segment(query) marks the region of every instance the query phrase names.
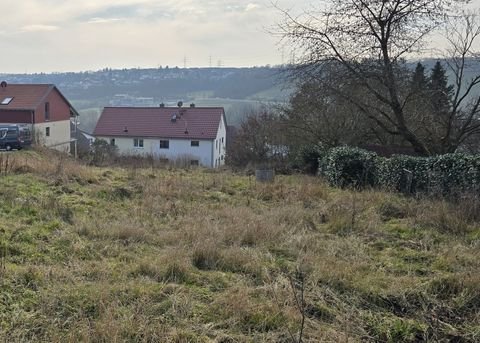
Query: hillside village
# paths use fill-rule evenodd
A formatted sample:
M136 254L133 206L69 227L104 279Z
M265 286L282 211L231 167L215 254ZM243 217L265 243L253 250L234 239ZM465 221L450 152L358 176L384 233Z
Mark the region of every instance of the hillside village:
M105 106L157 107L161 103L175 107L180 99L188 105L193 102L198 106L213 107L224 107L230 125L239 126L246 113L265 104L279 104L285 102L292 91L291 86L284 83L280 67L218 68L183 68L162 66L157 68L104 69L96 71L75 72L8 74L0 72L0 79L13 84L55 84L69 100L80 114L78 125L80 129L88 134L92 134L101 112Z

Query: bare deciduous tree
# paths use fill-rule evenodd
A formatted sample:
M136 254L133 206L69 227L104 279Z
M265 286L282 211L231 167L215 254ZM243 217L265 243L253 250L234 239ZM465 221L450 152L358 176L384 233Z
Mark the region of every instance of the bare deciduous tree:
M272 109L263 108L259 110L251 112L246 116L237 133L234 142L229 144L227 151L227 163L234 167L245 168L248 164L261 165L266 164L277 165L281 165L287 154L285 150L286 145L283 126L277 115Z
M289 143L294 146L313 145L320 142L328 147L332 147L344 144L354 145L362 143L368 134L368 126L364 125L365 121L363 116L348 102L341 98L339 98L321 83L315 82L308 82L301 85L293 95L288 105L283 108L282 114L282 118L285 122L286 133L289 139Z
M353 93L346 93L333 82L328 82L327 86L353 104L380 129L389 134L403 138L420 154L425 155L436 153L416 132L416 128L409 123L406 108L411 96L402 85L405 79L401 69L402 60L411 53L419 51L426 37L441 25L450 14L457 13L461 5L470 2L467 0L332 0L323 8L296 16L284 10L285 20L279 25L281 37L293 46L297 55L301 53L303 57L293 72L303 78L314 77L321 82L323 71L334 65L340 66L339 78L347 78L362 91ZM453 151L463 138L450 139L458 134L447 134L445 139L449 141L447 151ZM471 130L471 122L467 115L458 131L467 136ZM452 124L460 113L454 102L452 108ZM463 33L459 31L460 42L465 43ZM469 37L475 40L476 34L472 32ZM462 100L463 91L455 101ZM471 47L467 43L466 50L471 52ZM457 43L456 39L450 43ZM461 65L458 69L461 74ZM472 110L477 110L473 105Z
M454 81L455 91L453 97L451 109L445 125L445 131L442 141L443 152L449 152L453 151L460 145L466 142L469 138L480 134L480 97L477 86L480 84L480 72L478 69L478 64L480 56L480 51L475 51L475 43L480 34L480 25L477 14L472 13L465 13L458 17L451 18L446 29L446 37L449 43L445 59L448 67L454 76Z

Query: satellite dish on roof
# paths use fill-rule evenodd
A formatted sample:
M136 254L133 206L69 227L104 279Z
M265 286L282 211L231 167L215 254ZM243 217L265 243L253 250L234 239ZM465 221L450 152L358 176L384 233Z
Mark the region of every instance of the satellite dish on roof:
M179 108L183 106L183 102L181 101L179 101L177 105L178 105Z
M6 81L2 81L0 84L1 88L6 88L7 86L7 82Z

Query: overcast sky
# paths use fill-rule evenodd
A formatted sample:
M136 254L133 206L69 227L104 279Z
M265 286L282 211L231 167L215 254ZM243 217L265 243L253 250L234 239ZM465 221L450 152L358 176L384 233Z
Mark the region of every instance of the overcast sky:
M278 10L274 9L269 0L0 0L0 72L40 72L93 70L104 68L157 67L166 65L183 67L185 57L187 67L214 65L231 66L248 66L282 63L282 50L278 45L278 38L272 36L266 32L280 17ZM279 5L284 8L307 8L311 0L278 0ZM284 62L290 58L284 54ZM480 0L473 0L479 5Z

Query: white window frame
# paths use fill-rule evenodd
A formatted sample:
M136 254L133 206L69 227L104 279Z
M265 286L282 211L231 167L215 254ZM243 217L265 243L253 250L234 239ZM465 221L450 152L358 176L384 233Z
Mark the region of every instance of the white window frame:
M141 149L145 148L144 147L144 139L140 138L134 138L133 141L134 148Z
M159 147L161 149L165 149L165 150L169 149L169 142L171 141L167 140L160 140ZM166 148L165 145L163 148L162 146L162 142L166 142Z

